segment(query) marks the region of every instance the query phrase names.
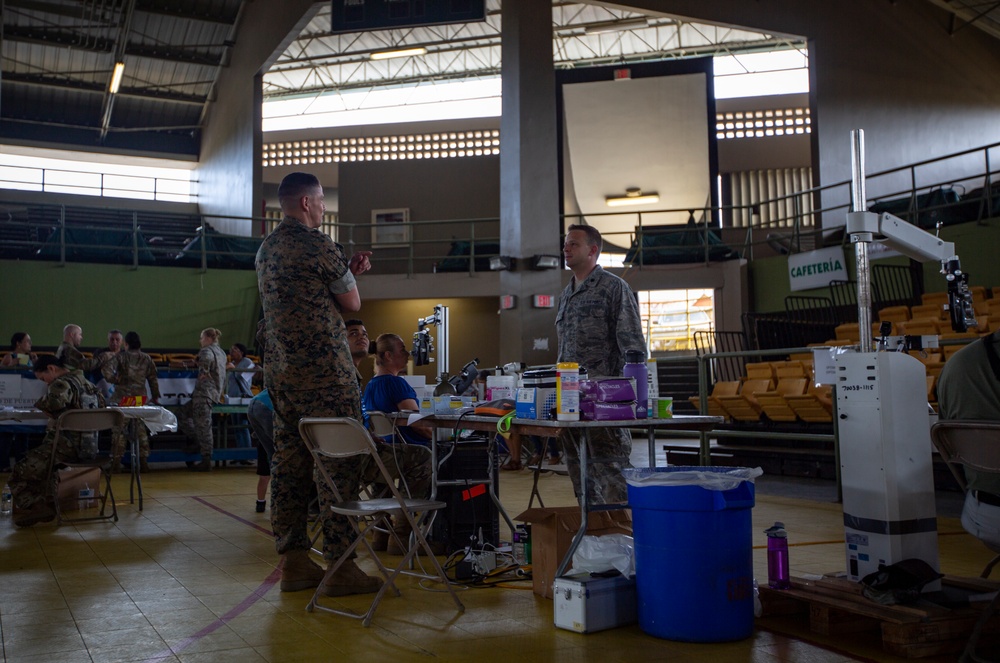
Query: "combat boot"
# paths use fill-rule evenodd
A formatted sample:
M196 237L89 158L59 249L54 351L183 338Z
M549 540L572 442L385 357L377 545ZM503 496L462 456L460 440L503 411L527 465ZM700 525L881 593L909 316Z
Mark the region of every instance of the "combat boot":
M310 559L308 550L290 550L283 557L282 572L280 584L280 592L290 592L313 588L319 585L325 575L322 568Z
M210 457L203 456L201 462L191 467L191 470L195 472L211 472L212 468L211 461Z
M405 555L409 548L412 529L407 521L404 520L401 524L396 524L393 529L394 536L389 537L386 552L390 555Z
M373 527L372 542L372 549L377 552L386 552L390 537L387 531L380 528L375 530Z
M13 515L13 522L18 527L28 527L40 522L48 522L54 520L56 516L56 512L53 505L45 501L38 501L30 507L26 509L18 509Z
M333 597L355 594L373 593L379 590L383 584L380 579L367 575L357 566L353 560L347 559L334 574L323 582L322 590L325 595Z

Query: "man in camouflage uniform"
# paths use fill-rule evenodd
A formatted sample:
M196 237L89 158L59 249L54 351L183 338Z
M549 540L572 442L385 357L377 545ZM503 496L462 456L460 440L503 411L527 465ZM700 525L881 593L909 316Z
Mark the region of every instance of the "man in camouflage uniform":
M214 328L206 328L201 332L200 339L201 348L196 359L198 373L194 390L191 396L191 401L184 405L179 416L179 425L188 436L194 437L198 449L187 449L193 453L200 452L202 459L199 464L188 463L191 470L199 472L210 472L214 441L212 429L212 408L214 404L219 403L225 387L227 359L218 342L221 337L221 331Z
M369 252L358 252L348 260L341 246L320 230L325 210L323 190L316 176L296 172L284 177L277 194L285 218L264 240L255 259L266 330L267 358L264 367L265 384L274 406L274 454L271 467L271 519L278 554L283 555L281 591L295 591L315 587L323 580L323 570L308 558L310 543L307 533L308 498L315 471L313 459L298 433L298 420L305 416L361 418L359 395L341 311L357 311L362 303L354 277L370 269ZM324 556L332 564L348 548L353 532L348 520L329 511L334 496L324 483L318 483ZM350 559L324 584L323 593L333 596L377 591L381 582L367 575ZM358 497L363 459L347 459L325 464L345 500Z
M127 350L114 354L110 362L101 368L107 380L116 386L114 394L117 403L121 404L128 399L139 399L132 405L142 405L147 396L147 381L152 403L157 403L161 397L155 364L149 355L141 351L141 340L137 332L131 331L124 336ZM145 472L149 470L148 461L150 450L148 430L141 420L131 418L125 430L130 439L138 439L140 471ZM112 453L113 457L112 471L120 471L125 439L116 438ZM132 462L137 462L133 457Z
M86 374L99 366L97 358L86 358L79 349L82 343L83 337L82 328L78 325L70 323L64 327L63 340L56 350L56 357L62 360L65 367L71 370L78 369Z
M96 364L94 371L90 377L101 390L106 401L116 403L120 400L116 397L112 402L111 393L113 389L113 361L116 356L123 351L123 339L122 332L117 329L113 329L108 332L108 346L104 349L93 352L93 357Z
M597 263L601 248L601 234L591 226L571 225L565 239L563 252L567 266L573 271L573 278L561 294L556 319L556 326L559 345L558 362L575 362L588 369L589 378L622 375L626 350L645 351L645 344L636 300L628 284L622 279L603 270ZM627 503L627 487L622 475L622 468L630 467L631 437L626 429L591 429L589 435L588 460L607 460L589 468L587 501L591 504ZM586 437L581 431L566 431L561 435L570 476L577 496L581 500L580 483L579 446Z
M33 368L36 377L49 385L46 394L35 403L35 407L47 413L52 418L48 424L46 434L41 444L28 452L22 460L15 465L9 482L15 507L14 524L20 527L27 527L39 522L53 521L56 514L54 506L58 477L51 464L53 445L56 445L56 461L68 463L93 458L96 450L90 442L92 434L67 431L61 433L57 441L55 437L55 420L65 410L104 407L103 400L98 389L88 381L80 370L69 370L63 366L61 360L51 356L43 356L36 361Z

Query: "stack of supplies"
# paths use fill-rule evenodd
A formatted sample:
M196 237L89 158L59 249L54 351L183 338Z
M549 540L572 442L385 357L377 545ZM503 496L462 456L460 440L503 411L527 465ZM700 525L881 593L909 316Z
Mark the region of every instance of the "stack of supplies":
M627 420L636 418L636 384L634 378L617 377L588 380L581 380L581 402L580 406L581 418L585 420L605 421L612 420Z

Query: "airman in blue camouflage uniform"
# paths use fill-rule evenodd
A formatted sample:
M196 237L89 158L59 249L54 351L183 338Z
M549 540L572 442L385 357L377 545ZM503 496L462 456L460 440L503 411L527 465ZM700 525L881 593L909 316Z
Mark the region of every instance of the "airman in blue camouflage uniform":
M558 362L576 362L587 369L589 377L621 376L624 365L625 352L629 350L645 351L645 344L636 300L628 284L622 279L605 271L596 263L601 250L601 234L591 226L571 225L565 239L563 250L566 264L575 275L561 294L556 320L559 347ZM588 504L606 504L627 502L627 487L621 473L623 468L630 467L631 437L626 429L591 429L588 459L609 461L593 465L588 475ZM579 445L584 437L580 431L564 431L562 439L569 472L577 497L581 499L580 486Z
M56 461L69 463L92 458L95 450L87 441L88 433L65 431L55 440L55 420L65 410L99 407L105 406L99 390L87 380L81 370L68 370L57 357L43 356L36 361L33 368L36 377L49 385L46 394L35 403L35 407L51 415L46 434L41 444L28 452L22 460L15 465L9 482L15 507L14 524L20 527L27 527L39 522L46 522L55 518L54 499L58 477L51 467L53 445L57 445Z
M271 520L278 554L283 555L281 591L294 591L315 587L323 580L323 571L308 558L310 543L307 533L308 496L316 475L313 459L297 431L300 417L361 417L355 374L341 311L357 311L362 303L354 277L370 269L369 252L358 252L348 260L341 246L320 230L325 210L323 190L316 176L296 172L284 177L277 193L285 218L264 240L255 259L268 348L263 377L274 406L274 454L271 467ZM346 519L329 511L334 495L322 482L318 484L324 557L332 563L347 549L353 532ZM350 559L324 584L323 593L333 596L377 591L382 582L367 575ZM329 462L326 467L345 500L358 497L363 459Z

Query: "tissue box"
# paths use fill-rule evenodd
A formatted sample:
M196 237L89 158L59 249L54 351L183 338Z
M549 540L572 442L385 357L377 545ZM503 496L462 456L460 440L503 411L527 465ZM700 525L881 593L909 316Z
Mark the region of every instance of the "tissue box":
M516 417L528 419L550 419L549 414L556 405L556 392L555 388L523 387L517 390L516 407Z
M559 577L554 582L554 626L579 633L589 633L634 624L637 620L637 603L635 578L628 579L622 576L606 577L593 577L588 574Z

